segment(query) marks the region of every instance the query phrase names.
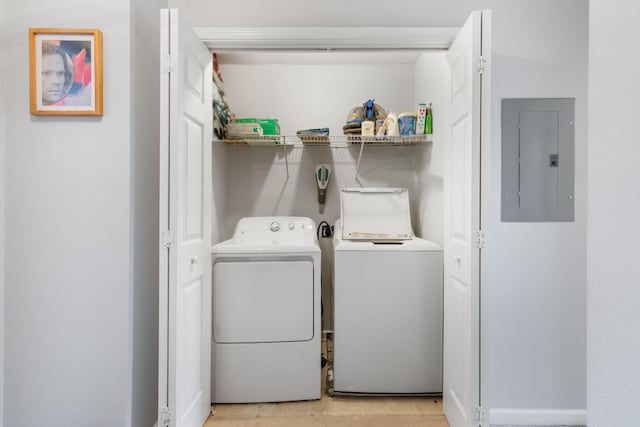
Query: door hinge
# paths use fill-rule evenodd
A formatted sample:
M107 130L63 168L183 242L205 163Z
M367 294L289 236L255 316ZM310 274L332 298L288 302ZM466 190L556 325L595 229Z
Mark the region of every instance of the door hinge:
M172 420L172 412L166 407L165 407L161 409L160 414L159 426L169 426Z
M172 55L164 55L162 59L162 68L163 72L167 73L171 73L176 71L176 62Z
M479 56L477 60L476 67L476 72L480 73L478 74L483 74L486 68L486 61L483 56Z
M160 246L166 248L170 248L175 242L175 237L173 231L169 230L165 230L161 232Z
M476 234L474 242L476 246L480 249L484 248L486 244L486 237L484 231L480 230L479 230L474 234Z
M486 414L485 409L479 406L474 408L474 417L476 422L484 422L485 420Z

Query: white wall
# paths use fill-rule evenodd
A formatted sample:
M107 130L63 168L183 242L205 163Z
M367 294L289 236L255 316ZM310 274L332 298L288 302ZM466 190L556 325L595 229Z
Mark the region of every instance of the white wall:
M226 200L226 195L228 168L227 147L221 143L214 143L212 147L212 195L212 220L211 241L213 245L223 240L226 236L224 229L224 220Z
M637 53L637 41L640 37L640 30L635 19L640 15L640 4L636 2L590 0L589 98L589 145L588 168L589 177L588 210L588 376L588 426L625 426L638 425L640 418L638 399L640 395L640 372L638 361L640 345L640 265L637 260L640 249L640 229L637 222L640 217L640 200L637 189L640 182L640 145L638 141L638 100L640 96L640 84L637 77L640 73L640 64Z
M418 213L418 223L416 227L416 233L426 239L436 242L443 247L444 207L444 192L443 185L445 165L447 158L449 135L449 128L448 123L450 98L449 94L450 78L445 51L422 54L415 65L414 78L414 104L421 102L431 102L434 113L433 134L433 143L426 145L423 156L417 158L418 186L416 197Z
M4 111L6 138L6 201L5 340L4 426L64 425L69 426L127 426L144 419L151 426L156 418L149 415L156 391L148 386L152 374L136 371L135 366L154 363L144 349L132 346L133 336L149 335L143 344L156 341L157 330L141 300L154 295L149 282L156 273L152 269L158 252L146 253L158 233L144 230L143 216L154 209L133 203L133 198L151 186L151 194L142 200L153 202L156 185L149 180L158 163L140 158L137 143L148 147L153 137L141 135L158 120L143 108L154 107L152 99L132 109L132 97L145 95L149 88L138 73L136 82L132 81L132 68L144 73L152 68L146 54L132 56L132 2L121 0L107 4L101 1L78 2L66 0L44 7L41 1L28 0L20 2L4 2L6 43L3 52L7 60L1 76L6 88L5 98L11 107ZM77 28L99 28L104 35L104 117L37 117L29 115L28 27ZM141 35L134 39L136 48L151 42L157 50L157 37ZM135 19L148 19L149 9L136 8ZM133 289L134 279L147 281ZM132 421L133 404L139 405ZM133 392L140 393L132 403ZM157 209L150 221L156 221Z

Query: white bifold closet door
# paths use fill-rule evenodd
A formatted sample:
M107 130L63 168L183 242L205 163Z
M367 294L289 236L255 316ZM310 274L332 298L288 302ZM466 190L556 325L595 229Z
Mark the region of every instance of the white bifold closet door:
M472 13L449 49L447 57L450 69L450 91L451 101L449 123L450 140L448 144L445 210L444 331L443 356L443 409L451 427L473 426L482 424L480 405L480 276L481 235L480 213L481 205L481 131L482 79L487 77L483 70L482 49L482 11Z
M210 413L211 270L210 254L211 240L211 210L212 56L191 28L179 19L177 10L161 10L161 118L160 183L160 285L159 426L201 427Z

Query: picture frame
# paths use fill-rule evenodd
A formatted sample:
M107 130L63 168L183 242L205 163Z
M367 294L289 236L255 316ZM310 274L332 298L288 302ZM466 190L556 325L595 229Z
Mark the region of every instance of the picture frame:
M96 29L71 29L29 28L30 79L30 111L32 115L95 116L103 116L102 48L102 33Z

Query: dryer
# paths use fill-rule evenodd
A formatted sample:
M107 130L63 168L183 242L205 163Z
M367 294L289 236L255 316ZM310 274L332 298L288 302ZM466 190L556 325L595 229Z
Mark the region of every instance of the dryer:
M319 399L321 391L321 355L320 254L314 220L302 217L253 217L242 219L238 222L232 238L212 247L213 276L212 351L212 402L228 403L270 402Z
M411 224L407 189L391 188L355 188L341 190L341 219L335 224L334 245L334 392L339 393L423 394L442 394L442 322L443 256L441 247L433 242L415 237Z

